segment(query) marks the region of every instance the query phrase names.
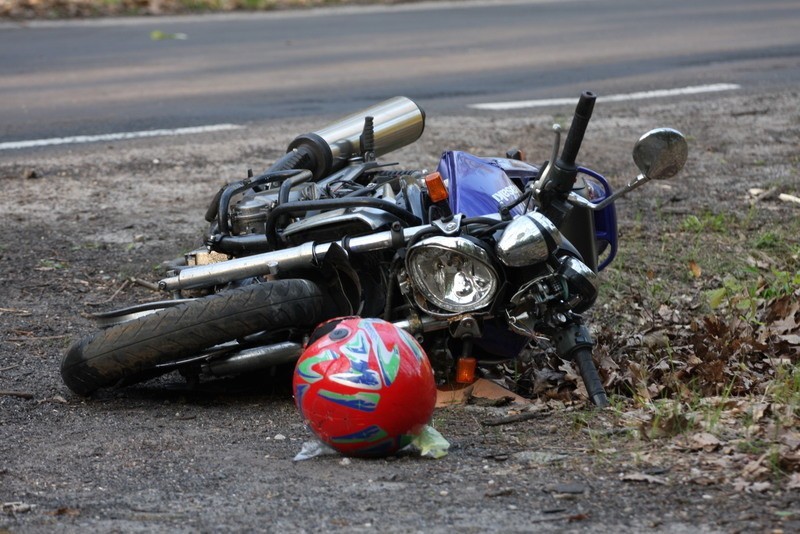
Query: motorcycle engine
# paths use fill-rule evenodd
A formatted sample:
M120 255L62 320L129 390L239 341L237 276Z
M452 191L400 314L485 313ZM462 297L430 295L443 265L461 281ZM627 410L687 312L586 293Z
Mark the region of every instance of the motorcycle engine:
M267 218L272 210L278 203L279 188L272 188L265 191L245 196L230 208L230 218L233 235L262 234L266 233L266 224ZM314 184L304 184L304 187L296 187L291 190L288 201L309 200L315 200L320 197Z
M311 241L322 242L334 241L346 236L353 237L387 229L397 218L379 209L365 207L359 208L336 209L318 213L310 212L303 217L289 224L282 229L282 236L285 242L291 246ZM265 234L267 218L279 202L279 188L272 188L265 191L245 196L230 208L231 227L233 235ZM317 200L323 198L333 198L342 196L354 189L346 187L339 190L339 194L329 194L330 190L327 186L330 179L315 183L306 183L292 188L287 202ZM377 187L373 197L394 200L394 194L390 186ZM359 184L352 183L353 188L360 188Z
M309 214L285 227L282 234L283 239L290 245L298 245L308 241L325 242L339 240L345 236L352 237L365 235L386 229L397 219L383 210L367 207L336 209L314 214ZM372 196L388 200L394 200L394 193L389 184L376 188ZM317 185L317 191L328 190L326 180ZM349 190L344 188L336 196L341 196Z

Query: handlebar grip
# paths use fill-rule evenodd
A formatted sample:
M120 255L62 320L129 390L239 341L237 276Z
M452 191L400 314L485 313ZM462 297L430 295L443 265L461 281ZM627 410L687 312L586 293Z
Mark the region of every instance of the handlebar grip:
M592 353L591 348L585 347L577 349L572 357L577 364L589 397L593 403L598 407L605 407L609 405L609 402L602 384L602 381L592 359Z
M571 125L565 141L564 147L561 154L559 164L562 168L573 167L575 163L587 126L592 114L596 96L593 92L588 91L584 91L581 95L577 104Z

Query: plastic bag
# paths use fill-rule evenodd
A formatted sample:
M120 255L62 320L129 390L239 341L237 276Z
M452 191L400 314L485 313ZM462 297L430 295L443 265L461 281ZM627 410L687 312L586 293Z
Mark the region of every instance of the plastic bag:
M427 424L422 431L413 439L410 445L420 450L420 455L424 457L430 457L436 459L441 458L447 455L449 450L450 444L436 429Z
M300 461L327 455L338 455L339 452L318 440L311 440L303 443L300 452L292 459L295 461Z
M447 455L450 444L436 429L429 425L425 425L420 433L416 435L408 446L402 449L404 451L411 449L419 450L421 456L437 459ZM302 461L321 456L332 455L340 455L338 451L320 441L315 439L304 442L299 453L292 459L295 461Z

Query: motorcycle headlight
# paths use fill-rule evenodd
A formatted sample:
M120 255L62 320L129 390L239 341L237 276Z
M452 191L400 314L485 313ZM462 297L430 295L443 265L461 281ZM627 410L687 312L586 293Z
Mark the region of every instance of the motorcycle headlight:
M459 313L474 311L487 306L495 295L498 285L498 275L492 264L488 253L478 245L462 237L437 236L424 239L408 250L406 260L406 269L410 276L412 284L428 302L448 312Z
M498 258L506 265L512 267L522 267L545 261L553 251L561 245L562 239L560 232L547 217L538 212L530 212L516 218L506 227L497 244L496 251Z

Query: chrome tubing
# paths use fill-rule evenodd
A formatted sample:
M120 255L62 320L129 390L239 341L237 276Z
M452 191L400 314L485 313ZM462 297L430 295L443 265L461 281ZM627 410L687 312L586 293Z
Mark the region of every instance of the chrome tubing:
M204 371L214 376L221 376L243 374L285 363L289 363L298 359L302 353L304 347L299 343L286 341L270 345L248 348L237 352L231 356L218 360L214 360L203 366Z
M268 345L249 348L238 351L227 357L217 360L213 360L203 365L203 372L218 377L243 374L260 370L281 364L294 362L302 355L304 348L302 344L295 342L286 341ZM449 321L436 319L426 316L397 321L393 323L396 327L406 330L413 335L427 332L446 329L449 325Z
M236 280L268 274L276 274L298 268L303 268L315 265L322 261L332 243L316 244L312 242L294 247L230 260L212 264L182 269L177 275L159 280L158 287L164 291L171 291L220 285ZM393 247L397 238L396 234L391 231L377 233L334 242L349 252L359 253L387 249ZM402 240L404 244L418 232L429 227L429 224L402 229Z

